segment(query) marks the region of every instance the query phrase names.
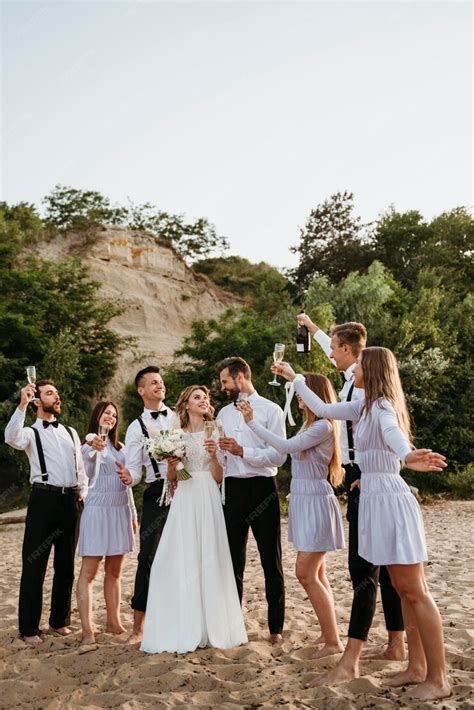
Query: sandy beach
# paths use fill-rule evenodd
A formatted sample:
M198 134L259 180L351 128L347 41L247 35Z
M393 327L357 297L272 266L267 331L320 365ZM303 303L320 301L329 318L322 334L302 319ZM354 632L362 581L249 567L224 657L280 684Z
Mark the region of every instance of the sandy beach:
M96 646L83 649L79 647L79 620L74 603L72 622L76 632L66 639L47 634L40 649L26 647L17 637L17 600L21 562L22 524L0 525L0 538L2 551L0 585L1 633L0 655L0 708L159 708L172 706L221 707L318 707L331 709L412 707L474 708L474 609L473 593L474 571L474 502L440 502L423 508L430 554L427 575L431 590L440 608L444 624L449 675L453 688L453 697L438 703L411 703L403 697L405 691L384 688L384 678L404 665L379 661L363 661L360 679L332 688L305 689L304 685L319 672L335 664L339 656L315 661L310 658L319 629L309 602L294 575L295 552L288 546L286 522L283 527L284 559L287 595L284 641L278 648L268 645L263 578L253 537L249 546L244 603L244 612L249 638L249 645L229 650L202 649L184 656L173 654L145 655L136 648L124 645L125 636L98 633ZM346 634L352 594L345 551L328 555L328 572L334 590L341 631ZM130 600L136 563L135 552L127 560L123 580L123 619L127 628L131 628ZM385 634L380 602L369 641L369 647L384 642ZM100 629L105 617L100 578L96 584L96 620ZM43 628L47 628L51 574L51 563L46 578Z

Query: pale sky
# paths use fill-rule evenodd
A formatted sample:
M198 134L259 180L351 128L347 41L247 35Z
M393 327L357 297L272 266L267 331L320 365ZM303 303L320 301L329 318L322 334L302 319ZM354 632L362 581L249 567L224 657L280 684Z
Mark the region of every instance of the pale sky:
M311 209L335 191L354 191L357 212L368 222L393 203L398 210L418 209L428 218L453 207L472 204L472 5L467 2L177 2L75 2L17 2L2 2L2 200L38 203L57 183L99 191L114 201L151 202L167 211L207 217L230 240L232 253L284 267L297 262L287 249L296 242Z

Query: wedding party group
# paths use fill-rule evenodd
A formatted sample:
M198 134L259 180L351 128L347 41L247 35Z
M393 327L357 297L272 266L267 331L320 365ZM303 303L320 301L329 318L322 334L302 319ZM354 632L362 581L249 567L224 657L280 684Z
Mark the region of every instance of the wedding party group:
M287 413L294 393L303 420L299 432L287 439L284 412L277 404L259 395L252 382L251 366L239 356L226 357L215 370L228 403L215 415L208 386L196 383L183 389L173 410L165 404L166 388L158 366L145 367L135 375L136 390L143 402L143 413L128 426L124 444L118 440L119 410L112 401L100 401L94 407L83 443L74 429L58 422L62 399L52 379L40 379L22 388L20 402L4 431L7 445L26 452L30 465L31 490L24 533L19 601L19 634L26 644L40 647L43 588L50 551L54 546L54 569L49 620L50 631L69 636L76 547L82 562L75 595L82 628L82 644L94 644L93 585L104 559L104 591L107 633L126 633L120 618L121 574L127 554L132 553L138 525L132 487L145 478L139 537L139 552L132 599L133 629L127 641L146 653L189 653L200 647L230 648L248 643L242 607L247 544L250 529L255 539L263 572L270 644L280 644L284 634L285 588L282 562L280 505L276 480L279 467L291 456L288 539L296 551L295 573L313 608L321 631L312 658L341 654L336 666L314 678L307 687L344 683L359 676L359 663L374 617L379 584L387 633L387 645L377 656L386 660L404 660L408 649L407 668L385 681L393 687L412 686L411 696L422 701L450 696L446 672L442 620L423 573L428 557L420 505L400 474L402 466L418 471L443 471L446 458L430 449L414 449L407 407L394 354L384 347L368 347L366 327L356 321L335 325L327 335L304 313L297 314L297 323L323 350L342 376L343 386L338 396L328 378L318 373L297 374L290 364L275 356L271 372L287 381ZM341 510L336 494L344 486L347 494L348 564L353 591L347 642L344 648L338 627L333 594L326 570L328 553L346 548ZM32 426L25 426L26 410L31 402L37 417Z

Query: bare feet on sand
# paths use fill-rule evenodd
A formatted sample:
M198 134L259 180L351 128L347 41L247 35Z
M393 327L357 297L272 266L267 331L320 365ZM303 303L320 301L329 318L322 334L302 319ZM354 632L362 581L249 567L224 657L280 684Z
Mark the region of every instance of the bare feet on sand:
M336 667L320 675L315 679L309 683L305 684L305 688L310 688L324 686L330 686L335 685L349 681L359 677L359 670L354 668L350 669L338 664Z
M127 646L128 645L136 645L141 643L142 637L142 632L133 631L126 641Z
M115 625L107 624L106 629L106 633L118 634L118 635L123 633L127 630L121 624L117 625Z
M396 644L389 644L385 647L380 647L376 649L368 649L363 652L362 657L365 660L379 660L398 661L402 661L406 659L406 655L404 643Z
M54 628L50 627L49 626L49 630L54 633L61 636L67 636L71 634L72 630L67 627Z
M344 652L344 647L340 642L339 645L325 645L317 650L311 657L313 659L317 659L337 654Z
M33 635L35 636L23 636L22 639L23 640L25 644L32 646L38 646L42 644L43 643L43 639L38 635Z
M281 643L283 639L281 634L270 634L270 643L274 645L277 644Z
M95 644L95 636L92 632L91 634L83 634L81 638L81 645L84 646L92 644Z
M314 645L318 646L321 645L325 644L325 640L323 636L321 635L322 636L318 637L314 643Z
M402 686L423 683L426 677L426 670L421 669L419 670L407 668L407 669L388 677L383 680L384 685L391 687L400 687Z
M453 690L446 679L443 683L436 684L430 681L426 681L407 691L402 697L408 699L413 699L427 701L445 698L451 696Z

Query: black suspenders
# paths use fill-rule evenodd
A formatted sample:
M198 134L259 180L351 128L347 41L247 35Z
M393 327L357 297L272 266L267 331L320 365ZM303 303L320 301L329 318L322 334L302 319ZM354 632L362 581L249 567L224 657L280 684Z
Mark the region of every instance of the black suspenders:
M47 483L48 477L45 460L43 448L39 432L35 427L31 427L34 433L37 449L41 472L42 482ZM72 440L74 449L74 455L76 475L76 479L78 479L78 472L76 452L76 446L74 436L70 427L66 426L65 427Z
M160 478L160 474L158 465L155 459L151 455L151 453L149 453L151 463L156 479ZM150 438L149 434L145 426L141 416L140 415L137 419L141 428L143 434L146 439Z
M353 431L353 422L347 419L346 423L348 446L349 459L351 464L354 462L355 458L354 444ZM352 397L354 386L353 382L348 393L346 401L350 402Z

